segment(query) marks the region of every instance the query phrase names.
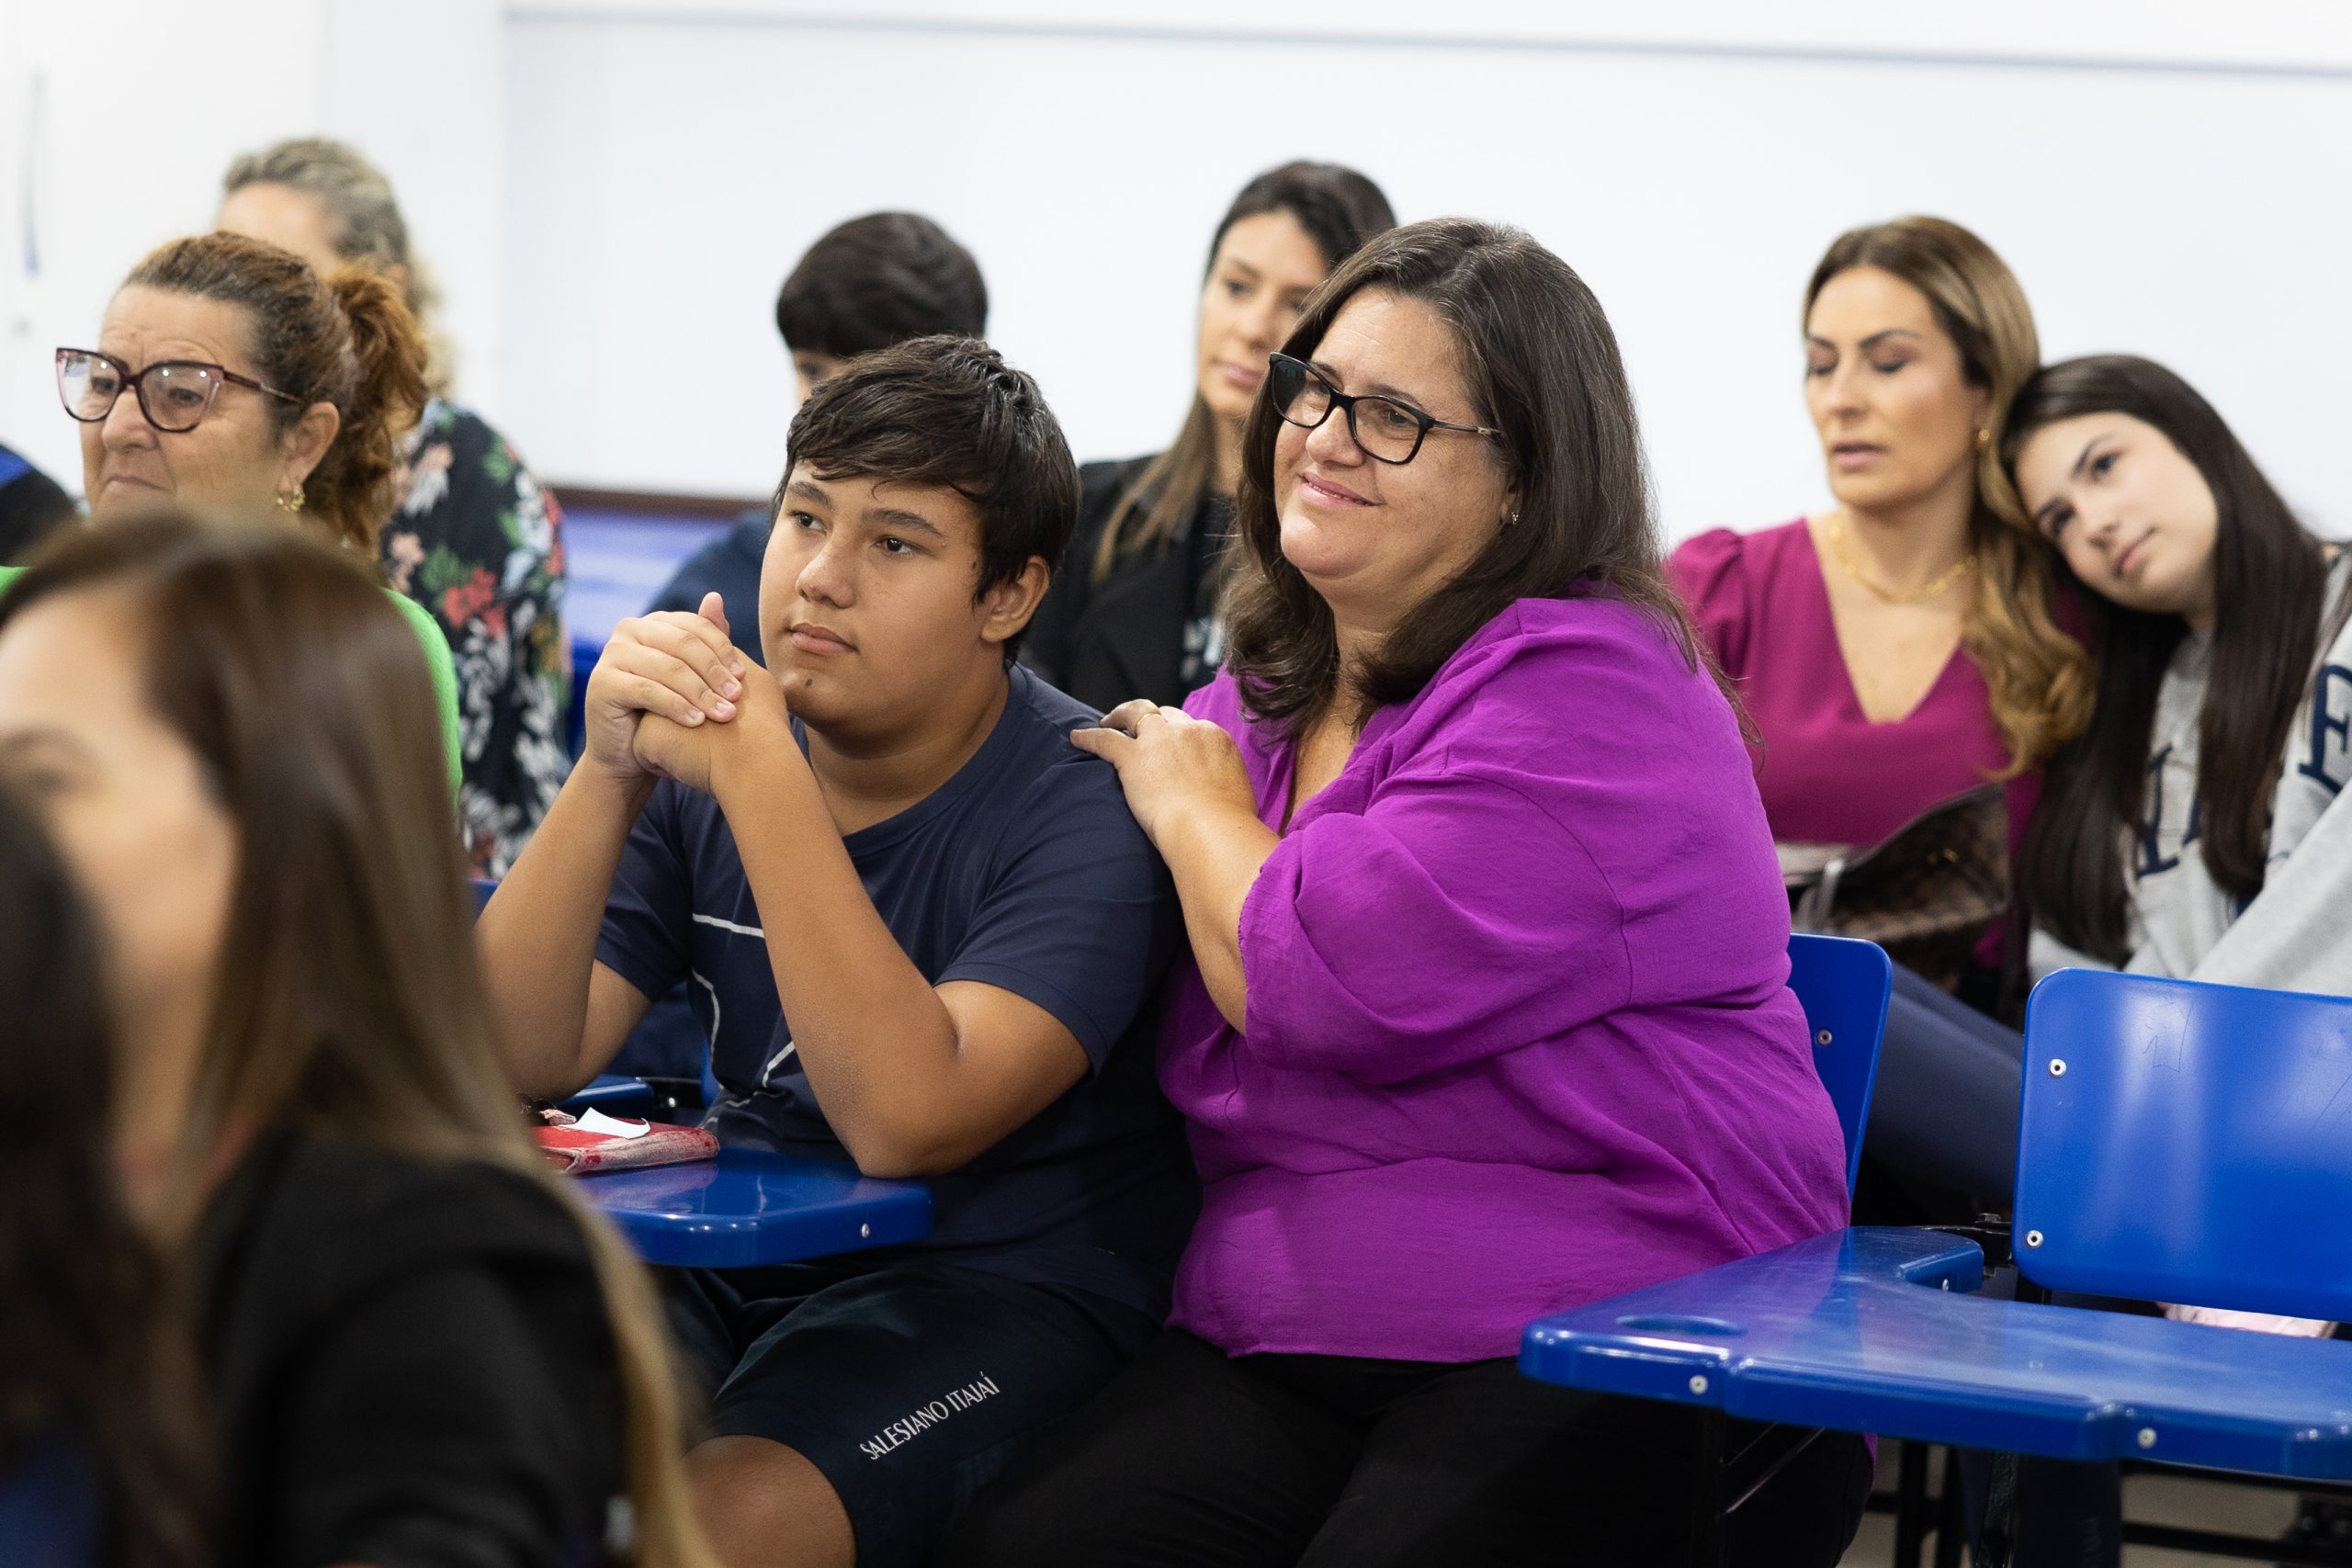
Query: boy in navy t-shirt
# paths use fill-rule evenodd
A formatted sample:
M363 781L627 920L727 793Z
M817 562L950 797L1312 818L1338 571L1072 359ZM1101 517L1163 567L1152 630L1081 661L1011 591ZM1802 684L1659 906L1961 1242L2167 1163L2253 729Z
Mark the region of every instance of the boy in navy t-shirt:
M1076 470L1035 384L975 339L927 338L866 356L818 390L794 420L758 608L765 671L733 651L720 602L621 623L588 685L586 751L534 840L481 917L481 942L517 1081L528 1093L566 1093L602 1069L650 1002L683 979L708 1035L721 1092L708 1122L724 1142L853 1160L870 1175L932 1179L936 1228L925 1243L784 1268L670 1274L673 1325L710 1391L710 1435L689 1457L700 1515L729 1563L919 1562L972 1494L1103 1383L1158 1327L1195 1200L1180 1128L1152 1080L1157 989L1182 931L1170 879L1126 808L1114 774L1066 739L1097 716L1010 661L1076 519Z

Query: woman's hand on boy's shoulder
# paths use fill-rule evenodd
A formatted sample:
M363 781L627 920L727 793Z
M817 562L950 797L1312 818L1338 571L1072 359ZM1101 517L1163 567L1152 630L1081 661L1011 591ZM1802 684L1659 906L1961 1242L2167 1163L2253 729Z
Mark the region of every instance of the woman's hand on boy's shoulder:
M1074 730L1071 744L1113 764L1132 813L1155 845L1175 815L1199 808L1237 813L1256 821L1256 795L1233 737L1218 725L1185 715L1181 709L1140 699L1122 705L1104 715L1101 727Z

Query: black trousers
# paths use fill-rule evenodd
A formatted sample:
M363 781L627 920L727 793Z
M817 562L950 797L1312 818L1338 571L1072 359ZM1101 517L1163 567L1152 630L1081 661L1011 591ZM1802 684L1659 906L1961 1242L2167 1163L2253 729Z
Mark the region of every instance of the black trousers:
M1977 1205L2006 1211L2009 1204L2017 1156L2018 1105L2024 1051L2023 1036L1949 995L1905 966L1897 965L1867 1129L1866 1157L1909 1178L1974 1197Z
M1530 1564L1654 1568L1687 1561L1697 1524L1699 1413L1681 1406L1578 1393L1532 1382L1507 1359L1454 1365L1298 1355L1227 1356L1200 1338L1172 1329L1156 1341L1037 1456L977 1498L935 1563L1105 1568L1401 1568L1412 1564ZM1871 1471L1860 1438L1826 1434L1733 1519L1731 1562L1829 1568L1858 1527ZM1735 1450L1755 1428L1735 1422L1725 1443Z

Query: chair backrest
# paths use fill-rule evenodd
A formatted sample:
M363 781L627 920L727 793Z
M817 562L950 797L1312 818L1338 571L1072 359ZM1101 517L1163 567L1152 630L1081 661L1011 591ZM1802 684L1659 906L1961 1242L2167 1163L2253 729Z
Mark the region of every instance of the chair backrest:
M1867 1116L1891 996L1892 964L1885 952L1874 943L1855 939L1799 933L1789 941L1790 987L1796 994L1811 1028L1815 1067L1836 1108L1845 1142L1849 1194L1857 1177Z
M2062 970L2041 982L2029 1002L2013 1227L2014 1256L2031 1280L2052 1289L2339 1321L2352 1320L2352 999L2085 970Z

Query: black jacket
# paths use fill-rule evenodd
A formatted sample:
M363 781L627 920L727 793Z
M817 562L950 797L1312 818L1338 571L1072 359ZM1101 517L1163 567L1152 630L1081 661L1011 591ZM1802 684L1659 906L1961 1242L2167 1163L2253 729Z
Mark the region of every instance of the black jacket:
M434 1165L335 1139L280 1133L261 1142L211 1204L197 1244L204 1365L213 1396L224 1485L219 1562L246 1568L303 1568L355 1561L390 1568L544 1568L602 1562L609 1501L622 1488L624 1417L612 1333L580 1226L550 1196L517 1173L474 1162Z
M50 533L76 518L76 507L62 488L26 459L5 446L0 446L0 565L21 564L35 546Z
M1173 706L1215 676L1217 660L1196 652L1187 671L1187 630L1208 618L1208 579L1229 528L1230 503L1216 496L1204 498L1181 535L1161 550L1136 552L1121 559L1100 584L1091 580L1094 555L1118 499L1152 459L1144 457L1120 462L1094 462L1080 468L1081 498L1079 524L1024 641L1021 660L1046 681L1088 705L1103 711L1137 696Z

